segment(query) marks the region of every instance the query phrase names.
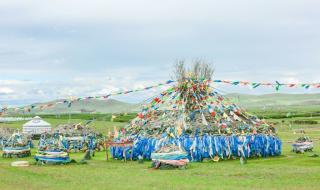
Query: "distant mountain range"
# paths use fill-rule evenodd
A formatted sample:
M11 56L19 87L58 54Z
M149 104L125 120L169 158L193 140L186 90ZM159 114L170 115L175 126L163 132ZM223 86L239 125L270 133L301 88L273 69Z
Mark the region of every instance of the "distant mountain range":
M244 108L249 109L262 109L278 107L284 106L287 107L298 107L296 106L312 107L320 110L320 93L318 94L275 94L257 95L235 94L229 94L225 95L230 101L235 103ZM116 100L112 99L104 100L99 100L92 99L88 100L75 101L69 109L66 104L58 104L50 109L46 109L42 110L36 109L31 112L41 114L70 113L122 113L139 112L141 104L134 104L123 102ZM49 102L43 104L54 103L60 100ZM42 105L40 104L32 104L35 105Z

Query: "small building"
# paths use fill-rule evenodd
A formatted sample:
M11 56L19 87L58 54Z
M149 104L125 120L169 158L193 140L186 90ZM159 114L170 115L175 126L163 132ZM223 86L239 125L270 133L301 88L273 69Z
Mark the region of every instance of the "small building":
M51 124L43 120L38 116L35 117L23 125L23 133L26 134L35 135L39 135L46 132L50 132L52 128L51 129Z

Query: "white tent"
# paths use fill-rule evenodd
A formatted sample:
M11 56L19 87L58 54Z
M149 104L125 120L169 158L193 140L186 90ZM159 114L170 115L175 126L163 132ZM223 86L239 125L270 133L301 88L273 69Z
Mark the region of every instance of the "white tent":
M23 133L35 135L36 134L42 134L42 133L51 131L51 124L43 120L42 120L38 115L31 120L23 125Z

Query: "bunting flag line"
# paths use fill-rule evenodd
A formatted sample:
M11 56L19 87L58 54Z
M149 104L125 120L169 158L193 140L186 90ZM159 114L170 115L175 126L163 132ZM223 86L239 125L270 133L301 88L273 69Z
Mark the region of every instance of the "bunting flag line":
M12 108L9 109L14 111L15 112L23 111L24 112L30 112L35 109L39 109L42 110L46 109L51 108L59 104L66 104L68 108L70 108L74 102L84 100L97 99L104 100L102 99L107 99L113 96L130 94L131 93L144 91L158 88L162 86L169 85L173 83L175 83L175 81L171 80L169 80L164 83L160 83L156 85L149 86L144 88L140 88L136 89L123 91L113 92L109 94L100 96L92 96L75 98L63 99L59 101L54 103L44 104L40 104L21 107ZM0 116L1 116L6 112L9 110L6 106L2 106L2 108L0 108Z
M241 81L223 80L214 80L208 82L218 83L227 84L235 86L241 85L242 86L248 86L253 88L254 89L262 86L271 87L278 91L283 87L292 88L300 88L307 89L314 88L319 89L320 87L320 83L280 83L279 81L275 81L275 83L261 82L255 82Z
M69 109L75 101L87 100L92 99L107 99L113 96L130 94L131 93L143 91L158 88L165 85L169 85L177 82L173 80L168 80L168 81L154 85L143 88L141 88L130 90L114 92L106 95L100 96L93 96L74 98L68 99L64 99L55 103L44 104L40 104L22 107L9 108L15 112L22 111L26 112L30 112L35 109L39 109L42 110L51 108L59 104L66 104ZM208 83L226 84L234 86L247 86L255 89L259 87L269 87L273 88L277 91L284 87L290 88L294 88L311 89L311 88L316 89L320 89L320 83L282 83L276 80L274 83L266 82L251 82L247 81L227 80L207 80ZM6 106L2 106L0 109L0 116L1 116L10 109ZM191 79L186 79L189 80ZM198 81L193 81L196 82ZM156 102L159 103L161 102Z

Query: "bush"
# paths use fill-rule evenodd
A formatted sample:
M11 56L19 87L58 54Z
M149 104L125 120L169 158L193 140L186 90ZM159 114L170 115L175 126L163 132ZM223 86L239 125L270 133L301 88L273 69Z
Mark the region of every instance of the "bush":
M318 124L318 121L310 120L293 120L295 121L290 121L291 124L301 124L299 125L303 124L307 124L311 125Z

